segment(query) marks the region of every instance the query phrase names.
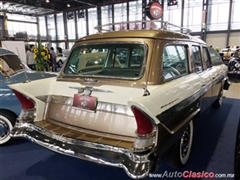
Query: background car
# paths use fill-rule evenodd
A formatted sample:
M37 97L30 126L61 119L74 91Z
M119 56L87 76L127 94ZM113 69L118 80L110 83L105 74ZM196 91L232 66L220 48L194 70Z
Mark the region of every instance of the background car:
M22 62L18 56L12 52L6 49L0 48L0 104L0 145L9 142L11 139L10 135L10 131L11 131L16 122L16 118L20 113L22 107L23 107L16 96L13 92L8 86L6 82L8 80L11 78L16 82L20 81L26 83L36 79L43 79L56 76L59 74L57 73L51 73L49 72L44 74L40 72L31 71L26 64Z
M234 58L231 58L228 64L228 70L230 74L233 74L240 73L240 58L236 57L232 57Z
M227 66L230 60L234 55L235 51L240 47L238 46L229 46L225 48L224 48L219 51L219 55L222 57L223 61Z
M10 77L17 73L18 72L25 70L23 69L25 68L29 70L29 68L22 64L22 63L18 56L12 52L6 49L0 48L0 145L9 142L10 138L10 132L11 130L15 124L16 120L16 118L19 114L21 109L21 104L20 102L13 92L7 85L5 81Z
M57 67L60 68L61 68L64 63L66 59L69 54L69 50L67 49L62 49L61 47L57 47L57 59L56 57Z

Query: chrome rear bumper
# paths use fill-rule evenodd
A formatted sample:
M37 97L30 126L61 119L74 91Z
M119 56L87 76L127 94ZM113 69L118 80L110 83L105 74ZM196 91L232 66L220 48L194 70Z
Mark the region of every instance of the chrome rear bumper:
M66 155L90 161L101 164L123 168L128 175L132 178L137 179L146 177L151 172L151 168L155 170L155 165L160 163L156 162L158 158L152 158L153 154L138 155L134 154L130 149L120 147L96 143L88 141L84 141L63 136L52 132L48 130L29 123L20 123L18 122L15 126L11 132L11 137L16 138L26 138L37 144L56 152Z

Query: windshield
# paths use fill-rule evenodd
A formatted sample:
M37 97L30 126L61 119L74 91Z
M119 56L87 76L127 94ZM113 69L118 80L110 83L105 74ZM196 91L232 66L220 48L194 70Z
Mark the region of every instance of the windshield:
M115 44L105 44L97 45L83 46L75 47L72 51L70 55L64 71L65 74L83 75L110 76L116 77L131 78L138 77L142 74L143 64L146 62L144 61L146 54L146 46L142 44L119 44L113 43Z

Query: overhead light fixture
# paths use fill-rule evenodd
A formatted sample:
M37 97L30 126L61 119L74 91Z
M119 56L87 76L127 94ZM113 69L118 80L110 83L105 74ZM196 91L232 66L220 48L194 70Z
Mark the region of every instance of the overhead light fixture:
M49 3L50 1L51 0L46 0L46 3Z
M71 7L71 5L69 4L67 4L67 7Z
M178 5L178 1L176 0L168 0L168 6L171 6Z

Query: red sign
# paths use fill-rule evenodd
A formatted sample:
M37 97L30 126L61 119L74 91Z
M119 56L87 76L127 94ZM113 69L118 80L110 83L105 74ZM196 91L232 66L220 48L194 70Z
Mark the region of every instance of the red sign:
M75 107L76 107L87 110L95 111L96 107L97 101L96 97L82 95L76 94L74 94L73 105Z
M163 10L162 5L158 2L152 2L147 5L145 11L146 9L146 15L147 15L149 19L154 20L160 19L161 18L163 14Z

